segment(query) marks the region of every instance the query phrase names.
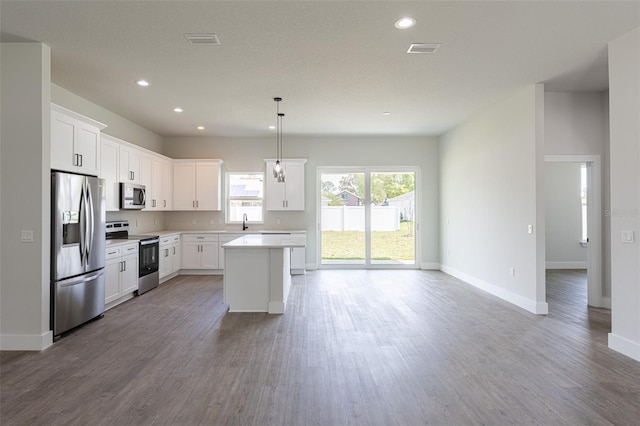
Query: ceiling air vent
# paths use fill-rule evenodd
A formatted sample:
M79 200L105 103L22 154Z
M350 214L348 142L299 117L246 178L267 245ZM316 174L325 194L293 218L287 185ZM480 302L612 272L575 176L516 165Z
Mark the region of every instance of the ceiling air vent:
M221 44L216 34L212 33L192 33L184 35L190 44L195 46L208 45L219 45Z
M441 45L442 44L426 43L415 43L410 45L409 50L408 48L407 53L435 53Z

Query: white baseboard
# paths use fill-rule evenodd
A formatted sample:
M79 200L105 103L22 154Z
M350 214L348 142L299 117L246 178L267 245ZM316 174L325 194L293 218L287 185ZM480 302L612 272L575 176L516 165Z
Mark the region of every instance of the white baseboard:
M446 273L453 276L493 295L515 305L535 314L544 315L548 314L548 304L545 302L537 302L514 293L510 291L487 282L445 265L441 265L441 270Z
M420 265L420 269L425 270L441 270L441 264L437 263L421 263Z
M616 335L612 333L608 333L608 345L610 349L614 350L623 354L637 361L640 361L640 343L632 341L626 338Z
M53 334L52 329L40 335L0 335L0 350L15 351L40 351L47 348L53 344Z
M546 262L546 269L587 269L587 261L574 261L572 262Z

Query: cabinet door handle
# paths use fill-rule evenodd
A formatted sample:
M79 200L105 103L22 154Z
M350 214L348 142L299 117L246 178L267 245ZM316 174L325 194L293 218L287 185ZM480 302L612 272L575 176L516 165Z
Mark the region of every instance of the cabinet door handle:
M177 248L173 247L173 255L177 254L176 253L176 249Z
M81 153L79 156L80 162L79 166L82 167L83 167L83 156Z
M74 166L78 166L79 164L79 154L74 154L74 159L73 164Z
M195 208L195 201L196 200L192 201L192 207Z
M199 208L199 202L200 201L196 200L196 208Z
M123 272L124 270L124 265L123 267L124 262L120 261L122 262L119 262L120 266L120 272Z
M167 205L166 200L163 200L164 205L162 206L166 208Z

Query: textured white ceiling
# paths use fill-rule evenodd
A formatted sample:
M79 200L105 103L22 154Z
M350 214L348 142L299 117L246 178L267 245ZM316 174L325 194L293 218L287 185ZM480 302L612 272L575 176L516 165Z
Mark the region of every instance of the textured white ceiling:
M280 110L286 113L284 132L294 134L359 134L438 135L454 127L472 113L505 96L520 85L547 82L547 90L603 90L607 88L606 43L640 25L639 1L467 1L79 1L1 1L0 20L3 41L36 40L52 47L52 82L162 135L258 136L272 134L266 127L275 123L274 95L284 97ZM190 46L183 33L216 32L222 44L218 46ZM405 54L410 43L443 43L434 55ZM392 24L406 14L418 19L415 28L400 31ZM140 78L147 78L152 85L143 89L133 83ZM185 110L179 115L172 111L178 104ZM203 133L194 129L199 123L207 127Z

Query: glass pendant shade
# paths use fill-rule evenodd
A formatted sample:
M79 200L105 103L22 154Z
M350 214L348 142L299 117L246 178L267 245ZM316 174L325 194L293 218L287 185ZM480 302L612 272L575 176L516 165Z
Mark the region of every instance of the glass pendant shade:
M282 156L282 122L284 114L279 112L279 102L283 100L277 96L274 100L277 106L276 137L276 145L277 150L276 155L276 160L275 164L273 168L273 175L277 180L277 182L285 182L285 174L283 168L281 164Z

